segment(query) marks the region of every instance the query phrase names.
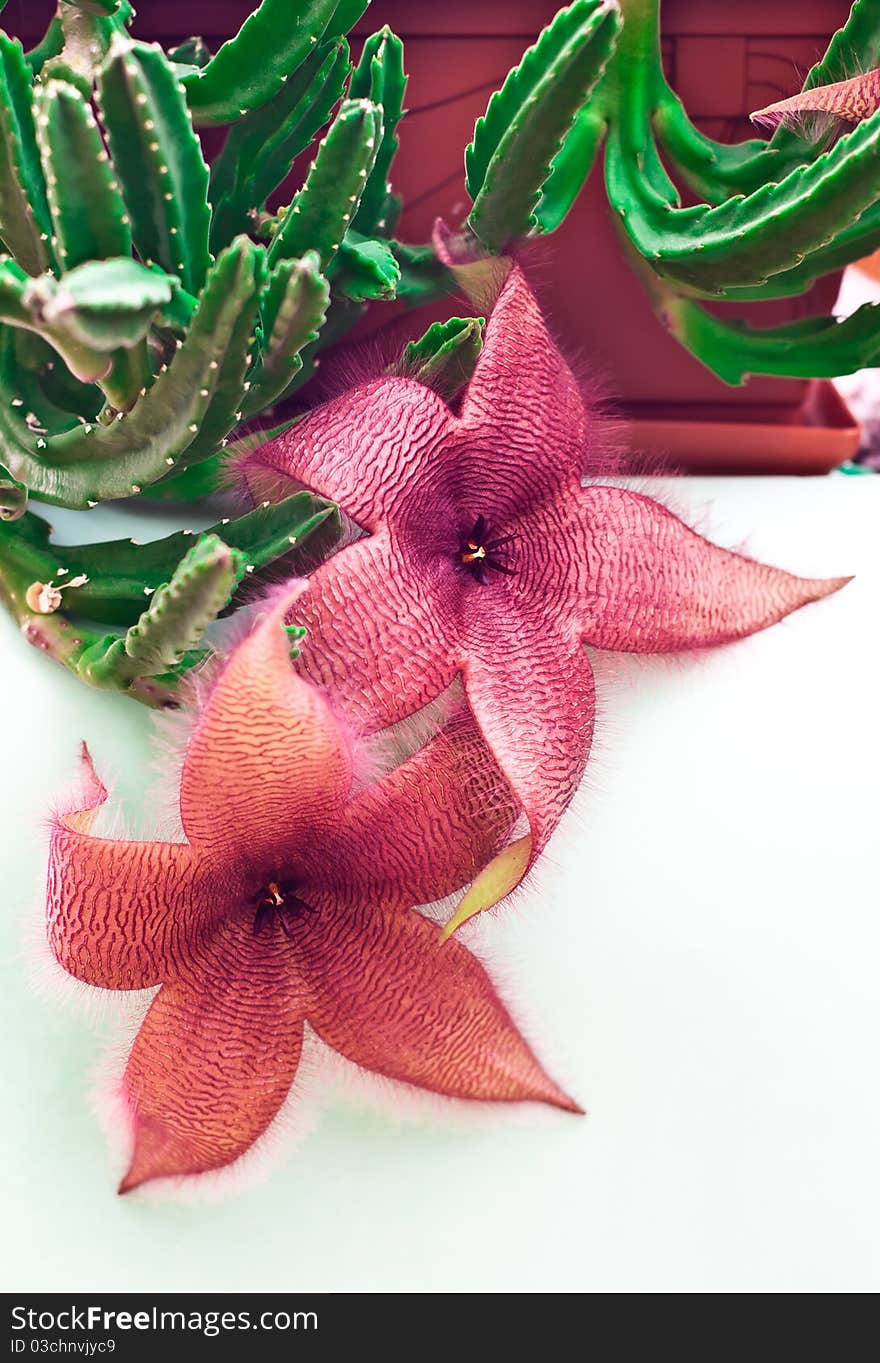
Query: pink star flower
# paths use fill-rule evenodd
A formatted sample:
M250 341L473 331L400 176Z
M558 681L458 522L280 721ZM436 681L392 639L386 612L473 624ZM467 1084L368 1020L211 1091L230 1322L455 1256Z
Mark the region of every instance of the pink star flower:
M296 611L311 640L301 668L314 683L329 687L357 726L374 731L417 711L461 675L469 705L484 740L527 816L531 834L500 853L459 908L454 924L495 902L518 881L546 843L581 779L590 747L594 718L594 676L583 646L647 654L699 649L741 638L842 587L846 579L802 579L713 545L650 497L614 486L581 485L593 455L594 425L578 384L554 342L520 267L514 262L499 290L476 369L460 403L454 408L414 378L383 377L361 385L309 413L295 428L245 456L239 471L253 488L285 487L290 479L335 500L368 533L316 570Z
M480 962L456 941L441 945L440 926L409 907L441 898L467 882L505 841L517 812L498 769L475 759L472 726L454 721L414 757L356 795L348 736L320 694L293 672L283 621L295 598L287 590L231 655L198 713L182 767L180 807L185 843L110 840L90 831L107 793L83 750L84 795L76 811L54 819L48 877L48 937L55 958L77 979L106 990L157 989L132 1047L121 1088L133 1125L133 1153L120 1192L161 1176L202 1174L237 1161L273 1122L296 1077L306 1020L324 1043L362 1067L445 1096L499 1102L530 1100L580 1110L544 1072L518 1031Z

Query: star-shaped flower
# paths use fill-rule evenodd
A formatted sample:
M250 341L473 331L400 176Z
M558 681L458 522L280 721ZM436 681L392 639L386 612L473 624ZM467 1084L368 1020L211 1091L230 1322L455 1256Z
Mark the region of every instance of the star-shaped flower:
M122 1090L133 1121L134 1149L120 1192L161 1176L199 1174L235 1162L269 1126L290 1091L300 1058L305 1020L326 1044L366 1069L448 1096L491 1101L533 1100L580 1111L544 1072L516 1028L480 962L456 941L442 945L440 927L409 907L441 898L466 883L506 839L516 814L506 783L474 748L472 725L452 722L412 758L358 794L352 794L352 755L344 731L321 695L293 672L283 621L294 599L288 590L233 652L198 714L183 762L179 800L185 843L120 841L92 835L90 825L107 795L84 748L84 797L77 811L56 819L52 830L48 883L48 935L56 959L76 978L108 990L138 990L160 985L137 1035L125 1071Z
M782 123L796 128L808 114L827 114L848 123L857 124L880 110L880 68L876 68L850 78L830 84L814 86L795 95L767 106L751 114L751 120L756 124L774 129Z
M474 375L455 410L422 382L389 376L364 384L313 411L292 430L248 454L240 470L250 485L268 490L291 479L337 501L369 534L339 552L313 575L296 613L311 639L301 667L310 680L329 687L357 725L377 730L420 709L461 673L472 716L528 818L531 836L506 849L478 881L456 915L455 924L506 894L542 849L581 779L590 747L594 716L594 685L584 646L644 653L697 649L741 638L838 589L846 579L801 579L713 545L652 498L614 486L581 486L595 456L593 418L517 263L501 285Z

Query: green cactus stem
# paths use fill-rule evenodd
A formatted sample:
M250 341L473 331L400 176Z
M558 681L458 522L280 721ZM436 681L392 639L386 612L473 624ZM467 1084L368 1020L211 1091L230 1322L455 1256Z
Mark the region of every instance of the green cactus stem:
M118 625L133 623L147 593L157 582L167 581L192 541L184 531L137 547L127 540L81 546L76 552L63 551L71 573L88 575L89 583L70 596L69 608L87 617ZM300 571L333 545L339 535L339 516L335 507L305 491L266 507L262 506L240 517L219 522L204 533L217 535L231 548L243 554L249 583L262 581L265 570L283 562L283 572L290 574Z
M50 262L49 240L51 225L45 183L37 143L33 107L32 76L20 44L0 31L0 238L25 273L36 275L47 269Z
M281 563L285 573L297 572L330 550L339 535L337 508L304 491L235 519L226 519L202 534L196 542L183 531L141 546L128 539L69 547L52 544L47 522L28 512L14 528L0 524L0 594L34 641L91 684L129 690L136 682L137 698L158 704L154 691L141 684L146 678L165 673L159 700L166 703L187 668L204 658L204 651L193 653L203 628L230 605L236 585L258 582L264 572ZM203 576L205 544L229 553L236 571L226 590L220 591L230 559L208 557L210 572ZM97 634L86 621L127 628L125 635ZM49 586L45 616L36 603L34 589ZM151 652L158 639L159 658Z
M330 37L337 0L294 0L295 13L291 14L291 0L265 0L245 22L236 36L226 42L204 67L184 77L187 99L197 124L230 124L266 103L297 70L322 37Z
M760 329L744 323L726 323L691 301L679 298L671 309L673 333L727 384L742 384L755 373L795 378L832 378L876 366L880 360L880 306L867 304L846 319L838 320L830 316L809 317L784 326Z
M339 248L345 233L353 221L376 159L382 132L382 111L368 99L344 101L320 146L305 183L286 211L269 248L269 263L273 266L283 259L301 257L309 248L318 251L322 269L326 270Z
M331 19L323 36L327 42L339 36L350 32L369 7L370 0L337 0L336 6Z
M27 505L27 489L15 480L6 468L0 465L0 520L8 522L17 520L24 515Z
M51 80L38 91L36 103L37 139L42 159L53 231L53 246L62 269L69 270L91 260L130 256L132 244L130 222L115 173L103 144L96 120L89 104L77 88L63 80Z
M432 247L415 245L392 240L391 245L400 270L400 277L396 293L397 298L412 307L424 304L455 291L456 283L451 271L437 258Z
M360 61L352 73L349 92L352 99L367 99L382 110L382 133L376 155L351 226L361 235L371 236L378 233L387 237L393 232L401 209L401 203L393 194L390 181L391 166L400 144L395 131L404 113L403 104L407 84L401 40L386 26L366 40Z
M83 383L99 383L108 401L118 410L130 410L143 387L152 380L145 341L153 320L172 297L174 282L126 258L85 263L57 280L50 273L29 281L9 262L0 262L0 320L35 332L61 356L72 375Z
M47 63L53 58L59 55L63 48L64 42L64 36L60 20L56 15L52 20L43 38L36 46L25 53L25 58L34 76L39 76Z
M241 424L257 421L311 378L322 350L362 317L368 301L401 295L410 304L449 290L451 278L429 249L389 240L399 208L389 182L406 82L401 42L386 28L369 38L353 72L347 35L366 9L365 0L265 0L215 55L196 38L167 53L128 34L134 11L127 0L62 0L42 42L27 54L15 40L0 34L0 247L0 379L0 571L3 598L32 640L83 677L156 702L171 697L193 651L182 636L151 659L169 672L147 677L142 645L88 633L88 620L131 629L144 611L144 593L168 583L196 592L189 576L173 577L189 544L174 536L159 548L82 546L65 550L66 586L51 578L55 547L35 534L27 499L84 510L103 500L150 495L182 506L223 486L226 444ZM308 539L310 556L335 536L335 516L325 508L295 503L215 528L225 547L213 568L228 570L223 554L245 552L248 583L279 562L293 565L291 540ZM272 220L268 205L298 156L323 138L300 193ZM230 125L210 173L194 126ZM39 599L53 609L34 611L21 601L37 581ZM153 639L155 610L143 627Z
M802 378L834 377L878 364L880 357L880 305L866 305L842 321L830 316L807 317L783 326L762 328L717 317L695 301L684 297L630 250L631 261L652 300L659 319L671 334L728 385L743 385L753 374L769 374L781 377Z
M543 184L534 212L537 230L543 235L557 230L571 209L582 185L585 174L594 164L606 129L605 113L598 104L588 101L579 111L565 140L552 162L549 175Z
M87 88L91 86L94 74L115 35L124 29L134 16L133 7L124 0L117 4L95 0L85 3L74 0L60 0L57 15L60 28L61 47L57 56L44 61L40 69L53 74L63 69L65 79L76 78Z
M55 546L48 523L29 511L14 532L0 527L0 558L4 572L26 587L34 582L82 581L64 592L64 612L91 621L127 626L135 622L143 609L145 599L170 578L193 542L190 532L183 531L143 544L127 539L76 545ZM337 508L305 491L231 519L225 518L202 533L213 534L244 555L249 581L260 582L264 571L283 560L285 572L298 571L332 545L340 532Z
M55 324L44 315L44 300L48 302L56 284L52 276L44 276L37 280L30 280L15 263L4 257L0 262L0 321L8 326L33 330L51 344L68 365L70 372L82 381L89 383L104 378L111 365L110 356L71 336L63 326Z
M122 638L107 636L86 648L78 662L78 670L91 685L124 690L140 677L166 676L198 647L205 631L229 602L246 569L246 555L229 547L217 535L202 535L183 558L169 581L156 589L148 607Z
M168 51L168 58L175 66L199 70L203 69L211 59L211 51L201 36L193 36Z
M767 184L745 198L735 198L716 207L676 208L677 192L651 180L643 168L658 158L645 126L610 126L606 162L606 182L609 198L634 246L662 274L681 283L717 293L732 286L762 284L774 275L800 265L807 253L825 246L876 200L880 191L880 117L869 120L814 162L798 167L777 184ZM633 99L632 88L620 89L620 99ZM620 67L617 80L624 82L628 67Z
M224 484L224 468L236 461L237 457L252 448L255 441L268 441L292 428L300 418L296 417L282 422L273 427L262 429L258 432L250 432L238 438L231 438L226 447L196 465L183 469L158 483L145 489L144 494L148 499L161 501L182 502L196 501L211 496Z
M207 376L203 368L200 396L209 388L210 399L197 420L198 430L180 453L181 466L185 467L211 455L224 443L228 434L243 418L243 406L251 385L249 375L256 351L256 329L261 298L267 279L266 252L247 238L241 236L220 254L208 280L212 281L222 265L230 265L225 273L233 283L239 306L234 317L227 311L230 325L223 347L208 364ZM170 373L185 351L198 327L198 312L186 339L171 362ZM209 294L210 281L202 298Z
M159 48L117 36L98 74L98 93L101 115L131 220L134 245L143 260L155 263L179 278L182 288L194 295L203 287L209 262L210 211L207 198L209 175L183 94L171 64Z
M368 238L353 230L349 230L340 244L339 252L328 273L335 287L348 298L356 302L372 299L394 299L401 279L401 269L391 244L374 238Z
M880 247L880 204L875 204L861 215L856 222L836 235L832 242L807 256L801 264L787 271L773 276L766 285L752 289L727 289L722 296L732 299L755 297L760 298L774 298L801 294L810 288L818 277L838 272L847 266L868 256Z
M70 620L62 613L51 610L47 613L32 609L27 600L28 588L11 578L6 571L0 553L0 603L18 624L24 640L64 667L81 680L87 680L83 670L83 660L91 650L104 644L104 651L115 639L102 637ZM180 674L164 677L134 676L124 684L125 693L150 707L176 705Z
M621 24L618 0L577 0L559 13L490 100L485 115L477 122L473 140L466 152L466 186L474 204L467 222L472 232L491 250L499 253L514 239L541 230L542 223L537 211L543 189L574 126L579 111L602 74L614 50ZM567 165L564 161L556 173L562 176Z
M767 182L745 197L734 197L718 205L704 204L682 210L677 190L662 165L652 124L659 59L657 6L645 0L630 0L618 51L610 70L605 98L611 108L606 159L606 182L609 198L634 246L659 272L682 285L718 294L731 287L762 285L772 276L797 267L810 252L823 248L876 200L880 189L880 118L873 126L870 120L828 152L796 166L777 183Z
M805 292L819 275L838 269L880 245L880 114L831 145L821 129L807 138L779 129L768 144L755 139L729 148L699 134L666 81L660 58L660 0L620 0L625 24L601 80L582 107L546 181L535 212L539 226L550 231L562 223L605 138L605 180L608 197L641 278L668 329L726 382L740 382L752 372L818 377L849 370L858 360L873 355L874 311L838 328L834 319L814 319L800 327L752 329L715 318L695 301L701 298L735 301L785 297ZM809 85L826 83L876 59L880 19L872 0L857 0L847 23L807 79ZM706 201L684 209L669 167ZM550 27L532 53L548 43ZM499 250L497 236L486 243Z
M48 275L30 284L25 291L26 305L35 313L37 321L69 335L72 340L100 351L111 352L120 347L130 350L145 337L155 317L171 300L177 280L146 268L130 257L90 261L64 274L59 281ZM39 298L39 314L35 307Z
M328 282L320 271L320 260L317 252L309 251L299 260L283 260L272 271L261 301L261 358L253 373L251 385L243 406L243 414L246 419L272 405L288 387L302 366L302 350L317 340L326 316L330 294Z
M55 350L43 337L32 331L16 328L13 338L15 357L14 383L11 390L0 389L0 401L9 403L18 395L39 416L41 425L54 433L67 428L75 421L94 422L106 401L98 385L77 380Z
M469 382L482 349L485 319L474 317L464 319L455 317L443 322L434 323L419 340L407 344L396 371L410 376L432 388L450 402Z
M342 95L350 64L348 43L343 40L317 47L297 71L284 83L278 94L257 110L243 118L229 130L222 151L211 166L210 195L212 204L211 249L218 250L237 234L254 230L256 215L263 211L270 195L287 176L295 158L308 147L319 130L324 126Z
M80 424L59 435L35 439L16 412L0 406L0 452L10 471L43 500L83 509L99 501L134 495L185 462L195 462L194 446L206 458L236 422L235 401L243 399L253 320L265 268L263 249L243 237L221 254L211 271L188 334L129 413L121 413L107 425ZM0 388L11 385L9 373L0 339Z

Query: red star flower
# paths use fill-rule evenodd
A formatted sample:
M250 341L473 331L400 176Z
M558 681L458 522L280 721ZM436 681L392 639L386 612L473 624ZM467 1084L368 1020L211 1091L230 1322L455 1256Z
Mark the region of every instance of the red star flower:
M480 962L456 941L441 946L441 928L409 906L439 899L467 882L505 842L517 812L504 780L480 751L475 762L473 727L454 721L409 761L355 795L350 742L325 700L290 665L290 639L281 626L296 597L286 590L232 653L200 708L181 771L180 807L185 843L110 840L90 829L107 793L83 749L84 796L76 811L54 819L48 880L48 936L54 956L77 979L110 991L158 988L135 1040L124 1072L123 1095L134 1125L133 1153L120 1192L161 1176L197 1174L227 1166L246 1152L274 1120L296 1076L306 1020L324 1043L364 1068L447 1096L500 1102L530 1100L580 1110L545 1073L517 1030Z
M336 501L367 533L313 573L296 617L309 630L310 646L302 661L303 674L332 691L353 722L367 731L383 728L424 706L460 674L475 723L527 816L531 835L504 851L479 880L452 920L455 925L511 890L545 844L583 775L594 721L594 685L584 646L645 653L699 649L735 640L775 623L791 611L837 590L847 579L801 579L711 544L652 498L614 486L582 486L582 476L595 467L593 419L576 380L553 340L521 269L513 263L500 287L473 377L455 408L414 378L383 377L359 386L313 411L291 430L247 455L238 470L252 487L277 490L293 479Z

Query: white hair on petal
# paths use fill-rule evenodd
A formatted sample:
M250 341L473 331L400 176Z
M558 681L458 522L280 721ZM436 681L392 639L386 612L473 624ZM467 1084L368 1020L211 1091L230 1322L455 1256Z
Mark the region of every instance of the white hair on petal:
M306 1026L301 1060L291 1089L274 1120L246 1152L226 1167L194 1175L176 1175L149 1181L125 1194L126 1199L148 1202L169 1201L199 1205L239 1195L260 1184L307 1138L317 1123L322 1095L322 1047ZM111 1150L117 1183L127 1170L133 1147L133 1118L123 1090L123 1074L130 1050L143 1015L135 1024L119 1028L95 1070L90 1102Z

